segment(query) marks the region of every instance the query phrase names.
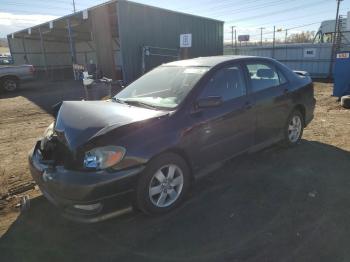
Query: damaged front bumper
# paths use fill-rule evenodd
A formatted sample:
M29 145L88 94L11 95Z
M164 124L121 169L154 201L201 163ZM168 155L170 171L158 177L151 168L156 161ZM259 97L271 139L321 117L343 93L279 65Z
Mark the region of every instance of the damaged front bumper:
M64 216L79 222L96 222L126 213L131 211L132 191L133 193L138 175L143 171L144 166L140 166L125 170L111 172L106 170L92 172L68 170L61 166L53 166L42 160L40 149L40 140L29 154L29 165L32 176L38 185L43 194L47 199L61 210Z

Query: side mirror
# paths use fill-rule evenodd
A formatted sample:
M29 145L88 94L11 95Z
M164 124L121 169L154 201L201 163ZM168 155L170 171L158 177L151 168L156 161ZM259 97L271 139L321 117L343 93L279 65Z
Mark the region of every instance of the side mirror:
M211 97L203 98L199 99L196 103L197 108L207 108L216 107L220 106L223 102L222 98L218 96L209 96Z

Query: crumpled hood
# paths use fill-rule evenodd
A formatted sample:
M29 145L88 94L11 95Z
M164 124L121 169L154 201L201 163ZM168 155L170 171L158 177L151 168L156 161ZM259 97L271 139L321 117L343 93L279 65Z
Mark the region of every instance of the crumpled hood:
M64 101L58 113L56 121L55 130L59 138L67 144L69 148L73 150L82 145L88 141L103 129L107 129L113 125L113 129L132 123L157 117L168 114L168 111L160 111L126 105L115 102L97 101Z

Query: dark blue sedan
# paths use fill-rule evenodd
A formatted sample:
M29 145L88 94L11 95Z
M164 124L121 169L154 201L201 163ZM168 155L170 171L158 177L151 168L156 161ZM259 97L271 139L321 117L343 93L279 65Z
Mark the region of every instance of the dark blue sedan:
M308 125L313 118L315 103L312 81L309 77L297 74L282 64L272 59L258 57L221 56L199 58L174 62L162 65L144 75L128 86L109 101L65 101L59 110L55 121L46 131L42 139L38 141L30 154L29 159L32 175L45 196L69 217L80 221L91 222L102 220L122 213L129 210L131 205L149 214L164 213L180 205L191 189L192 182L202 173L221 162L243 153L255 151L279 142L292 147L300 141L304 127Z

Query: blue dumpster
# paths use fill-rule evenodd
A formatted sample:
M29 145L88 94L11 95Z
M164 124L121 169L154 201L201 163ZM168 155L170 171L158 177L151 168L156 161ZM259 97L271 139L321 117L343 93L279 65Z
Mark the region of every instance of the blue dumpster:
M334 68L334 82L333 95L337 97L341 97L345 95L350 95L350 53L349 51L345 51L343 52L338 52L336 55L335 65Z

